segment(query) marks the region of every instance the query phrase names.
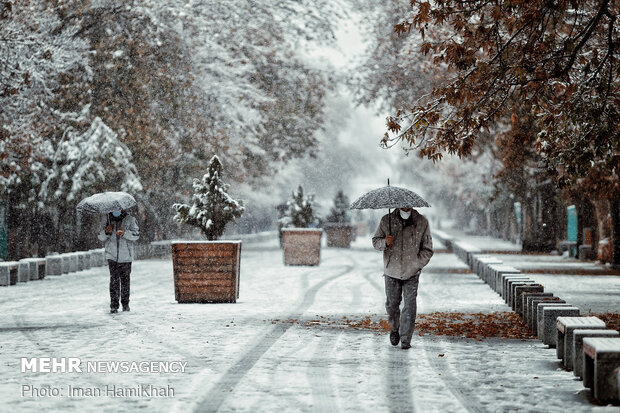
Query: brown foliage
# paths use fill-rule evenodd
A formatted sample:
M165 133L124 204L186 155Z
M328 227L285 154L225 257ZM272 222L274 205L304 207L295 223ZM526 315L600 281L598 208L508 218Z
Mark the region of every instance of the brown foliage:
M600 314L592 314L592 315L597 317L604 321L606 324L608 329L612 329L617 331L620 332L620 313L602 313Z
M478 340L486 338L505 338L528 339L534 338L528 329L526 325L516 313L451 313L436 312L427 314L419 314L416 321L415 330L419 336L432 335L472 338ZM373 331L379 334L390 331L389 323L384 319L379 319L374 316L368 316L360 318L343 316L342 318L336 318L320 316L309 320L293 319L282 320L282 322L297 324L309 328L316 328L325 327L339 329ZM272 323L276 323L281 320L273 320Z
M531 147L555 170L557 181L563 185L573 185L590 175L607 177L603 182L607 191L620 188L618 170L620 159L620 101L618 94L620 67L617 61L618 32L616 19L620 6L616 1L602 0L549 2L542 0L523 1L443 0L432 2L412 0L413 17L394 26L395 33L407 36L416 31L423 37L419 50L440 70L452 73L452 80L435 87L430 93L410 103L388 119L388 128L394 135L382 141L387 146L401 140L406 141L422 155L434 160L440 159L443 151L468 156L481 132L490 128L499 120L511 115L513 103L527 109L532 120Z

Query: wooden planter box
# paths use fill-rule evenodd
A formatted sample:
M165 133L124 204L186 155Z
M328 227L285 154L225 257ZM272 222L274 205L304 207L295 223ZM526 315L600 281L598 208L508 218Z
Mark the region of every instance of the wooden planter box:
M285 265L307 265L309 266L318 265L320 261L320 254L322 229L292 228L282 228L282 245L284 256L284 261Z
M327 247L350 248L350 245L353 240L355 235L353 226L348 224L328 224L324 227L327 237Z
M241 241L180 241L171 243L175 291L175 299L180 303L235 302L239 295L240 258L241 248Z

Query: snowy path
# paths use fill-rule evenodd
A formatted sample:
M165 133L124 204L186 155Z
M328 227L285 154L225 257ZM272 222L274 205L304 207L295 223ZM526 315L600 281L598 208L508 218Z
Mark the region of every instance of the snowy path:
M384 317L380 254L369 248L342 250L324 248L319 267L284 267L280 250L269 244L244 246L241 273L241 297L236 304L177 304L174 300L171 261L153 260L133 263L131 313L107 314L107 268L100 268L0 289L0 395L8 412L52 411L177 412L243 411L254 412L344 412L513 411L617 411L617 408L594 406L585 399L581 382L575 381L572 374L559 370L554 351L545 348L539 341L454 339L415 335L410 351L390 346L387 335L364 331L324 326L309 327L284 321L292 319ZM477 312L508 311L506 304L451 254L436 254L421 280L418 313L440 311ZM131 372L103 373L21 373L20 357L78 357L83 361L187 361L186 371L176 373ZM174 397L110 397L106 395L69 397L67 387L102 390L107 386L132 387L140 384L174 388ZM63 392L57 397L35 397L21 392L25 384L37 389L56 388Z

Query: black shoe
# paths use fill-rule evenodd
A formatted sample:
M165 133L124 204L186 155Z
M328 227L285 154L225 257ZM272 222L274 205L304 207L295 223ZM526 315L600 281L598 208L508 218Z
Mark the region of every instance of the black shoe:
M114 308L115 309L111 309L110 312L111 313L117 313L118 311L118 309Z
M130 310L130 309L129 305L124 305L122 311L124 311L125 313L125 311L129 312Z
M411 347L410 343L405 343L404 341L401 345L401 348L404 350L410 349Z
M390 341L393 346L399 345L398 344L400 340L400 336L398 331L391 331L390 334Z

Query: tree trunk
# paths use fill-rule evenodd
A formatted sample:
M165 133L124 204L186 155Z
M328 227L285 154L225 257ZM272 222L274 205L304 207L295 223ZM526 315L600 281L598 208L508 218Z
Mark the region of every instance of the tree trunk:
M595 252L598 248L599 241L605 238L611 237L612 231L612 227L611 223L610 218L609 200L604 199L593 202L595 210L596 220L596 224L595 233L593 236L593 245Z
M617 198L613 198L610 203L610 209L612 226L613 238L613 249L612 268L620 268L620 202Z

